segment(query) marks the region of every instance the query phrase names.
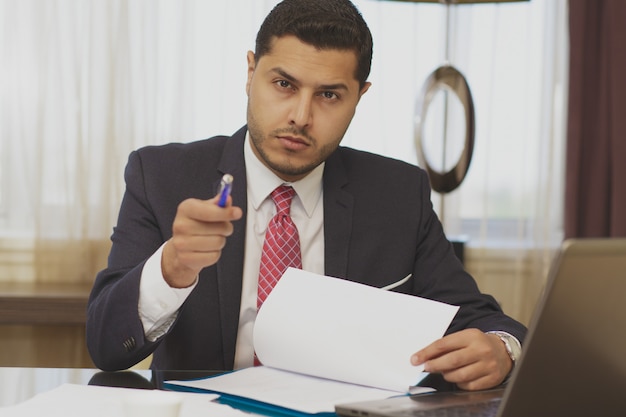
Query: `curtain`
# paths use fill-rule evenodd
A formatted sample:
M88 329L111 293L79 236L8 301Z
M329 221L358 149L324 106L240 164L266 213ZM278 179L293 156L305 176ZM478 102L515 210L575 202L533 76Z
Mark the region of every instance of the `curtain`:
M476 106L476 140L474 156L467 177L458 190L438 198L446 200L445 226L448 234L467 241L466 267L474 275L482 289L495 295L505 311L525 323L529 323L548 276L553 259L563 237L564 140L565 136L568 74L567 3L563 1L531 1L527 3L493 6L488 20L478 20L483 5L464 10L461 6L453 22L457 22L454 34L458 51L453 58L465 73L472 89ZM465 39L468 32L472 35L470 40Z
M626 82L624 78L626 71L626 54L623 47L626 36L626 3L619 0L570 0L569 20L571 45L570 72L569 118L567 136L567 163L565 229L566 237L626 237L626 187L623 182L626 177Z
M108 239L115 222L123 190L122 174L129 151L144 145L199 139L215 134L234 132L245 121L245 52L253 46L255 31L268 9L268 2L243 0L224 2L195 1L61 0L0 0L0 109L0 280L23 282L92 282L96 272L104 266L110 245Z
M260 22L278 0L133 0L0 0L0 281L89 283L105 264L111 232L124 189L122 174L129 152L143 145L190 141L233 132L245 123L246 51L252 49ZM432 199L450 236L468 235L468 267L486 292L494 292L508 312L524 321L544 279L550 251L561 238L562 158L565 88L565 0L535 0L528 2L454 6L449 16L444 5L370 0L354 0L371 28L375 40L370 89L362 99L342 144L417 164L413 125L416 97L429 73L447 61L461 70L468 79L476 105L476 152L464 184L446 197L446 213L440 211L441 196L434 194Z

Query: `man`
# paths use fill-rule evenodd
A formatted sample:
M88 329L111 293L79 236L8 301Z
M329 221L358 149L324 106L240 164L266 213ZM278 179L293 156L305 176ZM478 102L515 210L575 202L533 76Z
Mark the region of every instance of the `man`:
M295 189L290 212L298 232L303 269L382 288L412 273L411 279L395 290L461 306L445 337L405 359L415 365L424 364L427 371L442 374L446 380L470 391L502 384L512 368L516 348L525 335L525 327L505 315L493 298L480 293L473 279L463 270L432 208L427 176L421 169L405 163L339 146L363 94L367 93L372 51L371 34L360 14L348 0L285 0L274 8L260 28L254 53L248 51L247 124L231 137L221 136L198 142L144 148L131 154L125 173L126 187L107 268L98 275L89 300L86 341L95 364L105 370L126 369L153 353L152 368L178 370L217 370L252 366L254 359L251 336L257 307L257 290L266 226L276 210L269 194L284 183ZM215 195L221 176L230 172L235 179L232 197L224 207L218 206Z

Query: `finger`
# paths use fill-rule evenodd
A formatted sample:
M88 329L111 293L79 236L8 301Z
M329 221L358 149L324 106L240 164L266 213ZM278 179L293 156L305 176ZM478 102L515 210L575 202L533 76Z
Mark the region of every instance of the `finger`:
M189 252L193 253L196 252L200 253L205 252L221 251L226 243L226 236L217 234L213 234L209 235L182 236L178 235L172 237L172 243L178 253Z
M238 220L242 214L241 208L232 206L232 199L231 204L224 208L219 207L216 203L218 199L214 198L209 200L189 199L182 201L178 207L177 216L190 218L198 221L207 222L214 222Z
M242 217L242 212L241 208L232 205L232 196L228 195L225 206L221 208L218 204L220 197L219 195L205 201L206 202L212 204L216 206L221 210L225 212L228 216L228 220L237 220Z
M473 357L467 349L457 349L459 350L452 351L429 360L424 363L424 369L426 372L441 373L451 372L471 365L479 362L479 359Z
M185 288L190 286L196 280L201 269L207 266L215 264L218 261L221 254L221 250L209 251L195 251L185 247L187 239L175 236L166 242L163 248L161 262L161 266L164 279L171 287L178 288ZM175 245L185 248L185 250L178 250Z
M414 365L420 365L453 351L461 349L467 345L463 337L460 337L459 332L445 336L442 338L437 340L414 354L411 358L411 363Z
M446 381L457 384L464 389L481 389L493 387L501 383L508 373L508 368L502 366L498 357L492 350L488 349L488 344L482 343L475 343L464 349L452 352L432 360L425 363L425 371L437 373L441 373Z
M204 222L182 216L177 216L174 221L172 226L173 236L185 236L187 237L196 236L200 237L205 236L219 236L228 237L233 233L234 227L232 223L228 221L214 222Z
M180 264L184 265L188 268L194 270L200 270L206 266L215 264L219 259L221 255L221 251L217 250L215 251L208 251L202 252L198 251L194 252L178 252L177 257Z
M455 374L444 375L444 379L448 380L450 377L450 382L455 383L460 388L464 390L479 390L492 388L502 383L505 378L496 373L483 372L485 370L480 368L466 374L457 371Z
M457 383L467 383L484 377L489 374L485 368L478 362L471 362L473 363L468 363L458 366L446 366L436 371L429 371L427 372L441 373L448 382Z

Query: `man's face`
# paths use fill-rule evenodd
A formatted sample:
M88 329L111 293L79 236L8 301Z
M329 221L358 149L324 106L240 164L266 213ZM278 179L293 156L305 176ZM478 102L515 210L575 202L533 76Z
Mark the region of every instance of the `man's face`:
M248 78L246 88L248 97L247 120L253 149L257 157L281 179L292 182L301 179L321 163L338 147L352 119L359 99L369 89L369 82L361 90L354 76L357 64L356 52L340 50L320 50L302 42L293 35L274 39L270 52L256 61L253 53L248 51Z

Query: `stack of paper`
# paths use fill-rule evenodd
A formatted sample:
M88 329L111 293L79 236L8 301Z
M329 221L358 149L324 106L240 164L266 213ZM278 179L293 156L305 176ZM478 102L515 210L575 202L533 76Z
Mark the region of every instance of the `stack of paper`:
M86 417L84 416L99 417L125 416L124 403L129 400L146 395L154 396L174 394L162 391L150 391L133 389L69 384L64 384L57 388L35 396L28 400L10 407L0 408L0 416L5 417ZM225 405L213 402L217 395L178 393L181 397L181 405L178 417L244 417L249 415Z
M254 328L254 345L257 356L264 365L198 381L169 381L166 386L171 389L196 390L220 393L227 402L252 410L256 407L270 405L285 411L308 413L333 413L335 403L379 399L406 393L424 377L423 368L412 366L409 361L412 354L443 336L459 307L400 293L391 292L344 280L322 276L295 269L289 269L280 280L259 311Z

